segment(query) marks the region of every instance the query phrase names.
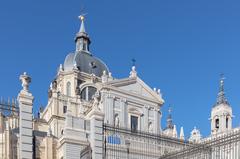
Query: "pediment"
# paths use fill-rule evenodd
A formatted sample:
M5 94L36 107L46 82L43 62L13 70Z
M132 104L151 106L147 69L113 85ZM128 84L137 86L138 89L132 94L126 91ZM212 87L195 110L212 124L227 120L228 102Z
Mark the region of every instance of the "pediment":
M138 78L128 78L124 79L116 80L112 82L111 81L111 85L120 89L127 92L135 94L157 101L159 103L163 104L164 102L164 101L161 96L162 95L157 94L157 92L153 91L148 85L144 83L141 79L137 77Z

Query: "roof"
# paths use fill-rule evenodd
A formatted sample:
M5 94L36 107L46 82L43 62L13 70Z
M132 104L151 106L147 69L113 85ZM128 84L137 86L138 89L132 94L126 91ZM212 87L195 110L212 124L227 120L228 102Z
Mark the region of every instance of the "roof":
M71 53L66 56L64 64L64 70L69 71L70 71L74 68L75 64L77 68L82 72L89 73L87 74L92 74L92 73L99 77L101 77L103 73L103 71L106 71L107 74L109 71L105 63L96 57L95 57L89 53L84 51L78 51L80 52Z

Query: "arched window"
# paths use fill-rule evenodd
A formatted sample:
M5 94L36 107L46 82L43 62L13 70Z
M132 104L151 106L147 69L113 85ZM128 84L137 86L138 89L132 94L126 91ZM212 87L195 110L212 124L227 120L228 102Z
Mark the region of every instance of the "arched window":
M217 128L218 130L219 126L219 119L216 119L215 122L215 128Z
M229 120L229 117L227 115L226 120L226 128L228 128L229 122L228 124Z
M81 98L87 101L90 101L93 97L97 90L95 87L89 86L90 87L85 87L81 92Z
M66 88L66 92L67 96L71 96L71 83L69 82L67 82Z

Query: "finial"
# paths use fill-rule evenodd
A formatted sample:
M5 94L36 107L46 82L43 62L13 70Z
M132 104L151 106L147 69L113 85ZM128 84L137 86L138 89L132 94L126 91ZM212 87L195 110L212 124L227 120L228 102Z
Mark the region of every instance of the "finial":
M171 137L177 138L178 137L176 125L174 125L173 128L173 136Z
M113 73L109 72L109 78L112 78L112 74Z
M103 71L103 76L104 76L108 75L106 74L106 70Z
M23 74L24 75L21 75L19 79L20 79L22 83L23 91L29 92L29 85L31 82L31 80L30 75L29 77L25 71Z
M84 21L85 18L84 15L80 15L79 18L81 21Z
M184 131L182 126L180 129L180 140L185 140Z
M217 101L216 105L223 104L228 104L227 100L225 96L224 87L224 81L225 79L224 74L220 74L220 81L219 92L217 97Z
M61 63L59 66L59 70L62 71L63 71L63 65Z
M220 91L224 91L224 82L225 78L223 73L221 74L220 75Z
M132 66L130 74L130 76L128 77L133 78L137 77L137 75L136 66Z
M78 16L79 20L80 18L81 24L79 32L81 33L85 33L85 31L86 33L84 24L85 16L87 14L80 14L82 15Z
M173 123L172 116L171 112L172 114L172 109L169 105L168 113L167 122L167 128L172 129L173 129Z
M102 81L102 83L106 83L108 80L108 76L106 70L104 70L101 77Z

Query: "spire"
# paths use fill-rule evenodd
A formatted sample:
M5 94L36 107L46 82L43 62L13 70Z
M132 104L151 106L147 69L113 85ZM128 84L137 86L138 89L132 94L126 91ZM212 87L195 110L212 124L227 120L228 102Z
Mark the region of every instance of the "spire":
M216 105L225 104L229 104L227 101L226 96L225 98L224 85L224 79L225 79L223 75L224 74L221 74L220 83L219 92L217 97L217 101Z
M168 111L169 113L167 119L167 128L169 129L173 129L174 128L173 123L171 111L172 113L172 110L170 106Z
M181 127L180 132L180 140L185 140L183 127Z
M81 23L79 31L76 35L75 39L76 45L76 50L77 52L81 51L85 51L89 53L89 46L91 42L90 41L89 35L87 33L85 29L84 20L85 22L85 15L83 14L78 17L80 19Z
M174 125L173 130L173 136L171 137L177 138L178 137L176 125Z
M80 15L79 18L81 20L81 24L79 32L86 33L84 23L85 18L84 15Z

